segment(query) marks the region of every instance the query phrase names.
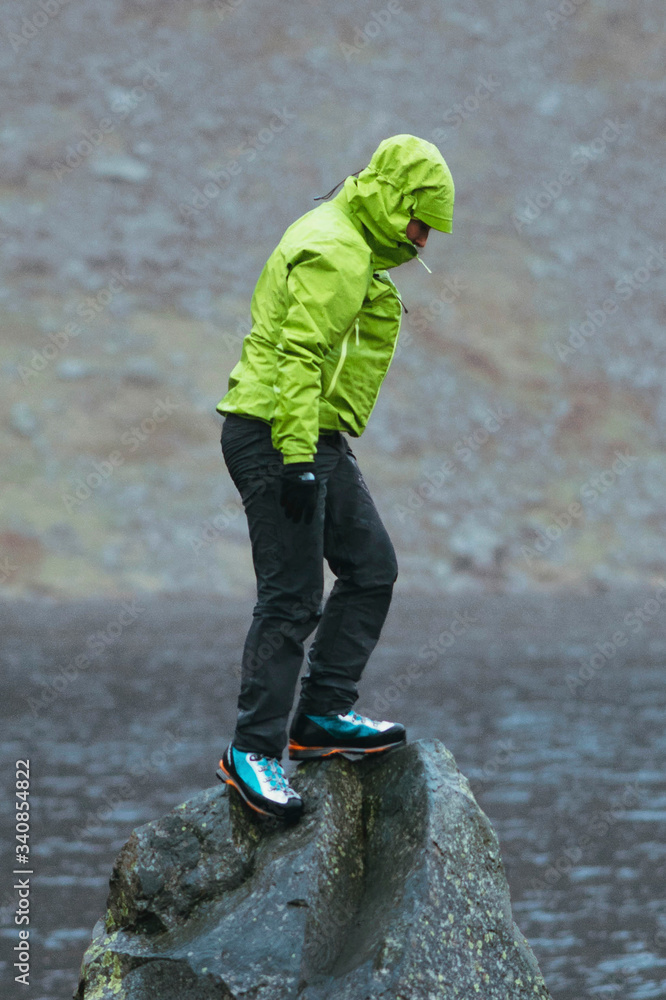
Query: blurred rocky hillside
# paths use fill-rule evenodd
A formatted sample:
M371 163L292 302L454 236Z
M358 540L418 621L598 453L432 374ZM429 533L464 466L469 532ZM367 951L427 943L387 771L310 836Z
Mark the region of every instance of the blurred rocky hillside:
M245 518L221 456L216 408L249 326L249 297L265 260L286 227L345 175L364 166L382 137L408 131L438 143L457 183L453 235L433 233L423 255L431 276L415 260L393 272L407 306L398 350L365 435L352 445L399 554L399 586L408 589L603 587L661 578L666 522L663 155L666 120L663 10L650 0L507 1L501 4L417 2L265 4L252 0L7 0L2 4L0 66L4 108L0 128L0 337L2 503L0 580L4 594L116 595L144 589L250 595L254 586Z

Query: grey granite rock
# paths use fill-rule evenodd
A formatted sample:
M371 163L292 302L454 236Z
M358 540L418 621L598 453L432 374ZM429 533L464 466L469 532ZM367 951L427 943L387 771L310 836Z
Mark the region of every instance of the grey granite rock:
M510 897L496 835L449 751L437 740L423 740L356 764L340 759L301 764L292 780L307 805L300 823L291 827L255 818L231 788L207 789L162 818L136 830L119 854L111 878L107 915L98 922L83 960L77 1000L230 1000L241 997L256 1000L469 1000L477 995L485 1000L550 1000L533 952L512 919Z

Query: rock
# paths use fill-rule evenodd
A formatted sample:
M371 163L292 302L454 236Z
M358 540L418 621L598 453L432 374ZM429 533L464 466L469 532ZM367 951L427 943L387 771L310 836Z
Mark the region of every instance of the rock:
M533 952L512 919L509 891L495 833L448 750L438 740L421 740L375 758L353 763L340 759L301 764L291 781L306 801L304 816L291 828L257 818L228 787L208 788L161 819L135 830L118 856L111 877L107 914L97 925L83 960L76 1000L228 1000L251 997L255 1000L441 1000L480 998L484 1000L550 1000Z

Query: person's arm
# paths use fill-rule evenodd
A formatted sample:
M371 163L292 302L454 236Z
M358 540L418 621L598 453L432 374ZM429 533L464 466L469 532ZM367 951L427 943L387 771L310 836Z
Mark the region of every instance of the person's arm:
M288 309L277 347L276 407L272 425L272 443L283 455L284 464L313 462L319 431L318 409L321 390L321 369L326 354L349 327L361 308L367 289L367 273L354 251L338 245L331 252L310 250L304 251L290 267L287 281Z

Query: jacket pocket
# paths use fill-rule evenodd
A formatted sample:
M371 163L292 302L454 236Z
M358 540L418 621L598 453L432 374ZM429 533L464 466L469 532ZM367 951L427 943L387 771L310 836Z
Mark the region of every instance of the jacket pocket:
M358 316L343 337L341 345L340 356L328 386L322 395L325 397L331 396L345 361L347 352L348 342L353 331L355 334L357 347L359 343L359 320Z

